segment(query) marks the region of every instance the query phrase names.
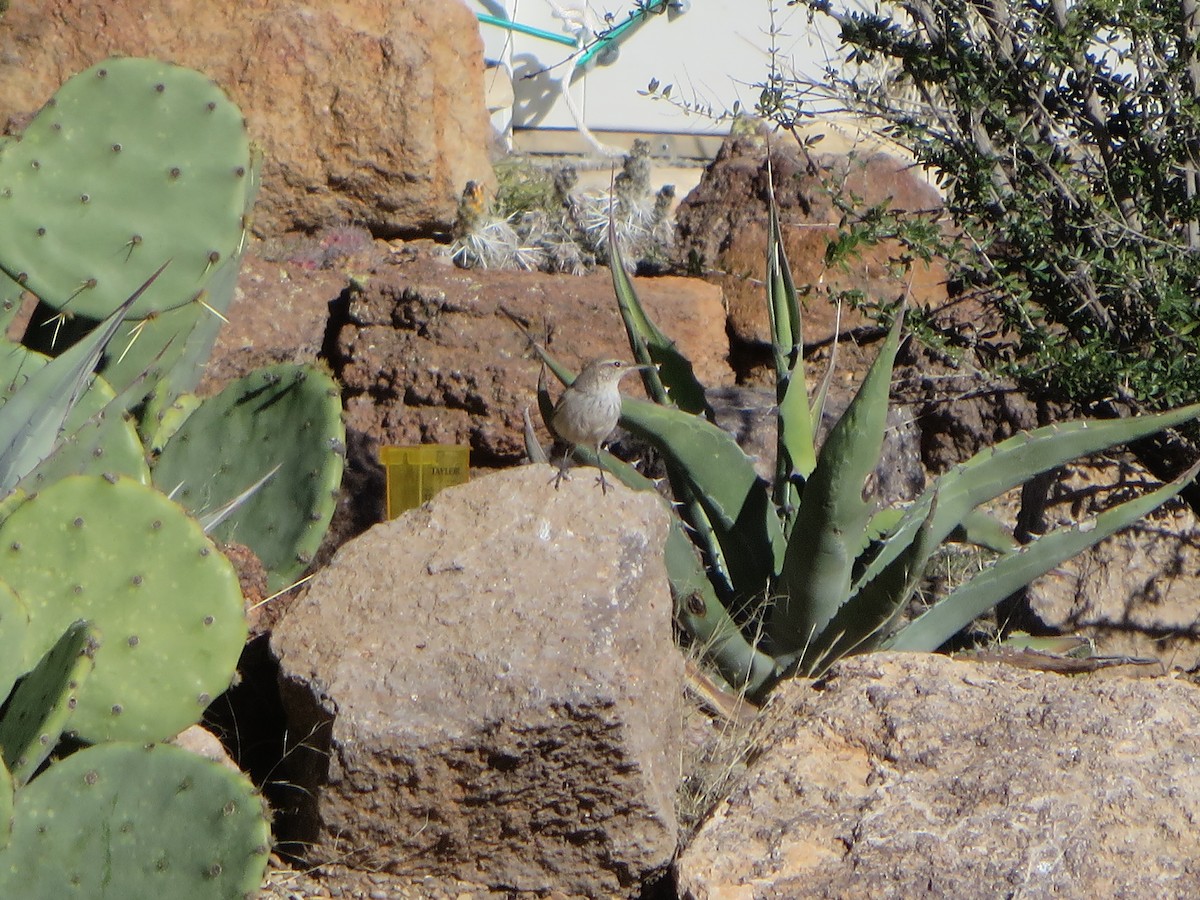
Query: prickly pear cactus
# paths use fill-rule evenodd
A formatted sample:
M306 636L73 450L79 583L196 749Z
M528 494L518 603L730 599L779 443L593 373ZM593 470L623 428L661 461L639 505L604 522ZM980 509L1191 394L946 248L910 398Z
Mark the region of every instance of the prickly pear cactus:
M216 84L199 72L150 59L109 59L71 78L35 117L19 140L0 148L0 270L39 296L48 311L25 331L25 343L51 353L112 311L164 262L171 264L125 315L126 322L105 354L102 370L119 395L152 370L141 397L164 378L170 383L164 401L194 386L232 297L245 239L245 227L257 188L261 155L251 151L243 115ZM0 311L12 290L0 289Z
M153 320L130 321L123 332L119 332L114 342L116 346L128 348L117 354L110 354L103 371L105 376L117 384L127 384L147 369L163 366L166 377L160 377L146 412L152 421L159 409L169 405L177 395L194 390L202 375L227 314L233 302L245 244L244 238L236 252L225 259L210 276L203 291L187 306L164 313ZM259 183L263 155L256 148L252 148L244 194L243 222L249 222ZM164 367L161 361L163 356L169 357Z
M32 670L22 680L7 702L0 723L0 753L17 786L26 783L55 747L76 705L78 688L92 671L92 654L98 642L95 630L82 620L72 624Z
M26 128L20 139L0 149L0 267L58 310L98 319L106 316L164 261L172 260L168 270L131 310L130 317L145 318L187 304L222 262L237 252L242 242L246 187L250 180L250 146L242 114L215 83L199 72L152 59L108 59L69 79Z
M0 581L0 703L8 696L14 683L27 669L23 663L23 646L29 622L28 612L26 606L7 583Z
M21 286L4 274L0 272L0 337L5 336L20 310L22 290Z
M147 484L150 478L144 451L133 422L126 419L120 409L106 410L115 398L112 388L100 376L93 376L90 383L66 418L54 456L40 464L29 483L34 490L69 474L96 474L111 473L127 475ZM31 374L50 361L43 355L19 345L0 340L0 406L22 386Z
M179 429L190 414L201 405L201 399L195 395L190 393L177 396L170 404L154 409L150 418L142 418L144 444L151 454L157 455L161 453L170 439Z
M7 845L11 837L12 825L13 795L14 788L12 778L6 767L0 761L0 853Z
M22 657L29 669L73 620L86 619L98 628L104 640L95 653L95 672L81 688L71 730L87 741L165 739L197 721L210 700L228 687L247 634L242 595L235 570L191 518L159 492L128 478L72 476L47 487L22 504L0 526L0 570L29 609L30 626Z
M12 833L7 847L0 851L0 896L30 900L60 900L68 897L160 900L164 898L241 898L251 896L261 883L269 853L269 830L263 802L245 777L175 746L116 742L87 748L50 767L14 795Z
M253 372L203 402L186 420L165 447L151 474L155 484L198 517L221 507L279 466L278 471L212 532L219 540L240 542L255 551L269 572L269 588L277 591L291 584L309 566L332 518L343 468L345 450L339 389L329 376L310 366L276 365Z

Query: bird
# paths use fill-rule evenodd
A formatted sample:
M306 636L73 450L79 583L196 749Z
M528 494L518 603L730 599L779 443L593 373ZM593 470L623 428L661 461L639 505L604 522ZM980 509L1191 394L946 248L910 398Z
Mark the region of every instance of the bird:
M559 439L568 445L554 483L557 489L566 472L566 463L572 446L584 446L595 450L600 471L599 482L604 494L607 490L603 463L599 456L602 445L616 427L621 413L621 399L619 383L623 377L633 372L655 368L650 365L633 365L619 359L599 358L587 363L573 382L564 391L555 406L549 422L551 429Z

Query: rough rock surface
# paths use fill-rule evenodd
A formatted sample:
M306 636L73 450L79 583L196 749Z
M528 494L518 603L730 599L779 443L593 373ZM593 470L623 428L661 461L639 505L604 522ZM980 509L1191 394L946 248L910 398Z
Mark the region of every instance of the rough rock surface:
M263 186L255 214L255 229L261 234L357 222L383 237L448 229L454 220L458 199L467 181L495 184L487 149L491 132L484 101L482 40L472 12L462 3L396 3L389 0L348 0L327 4L267 0L48 0L40 3L14 3L0 22L0 122L33 114L68 77L111 55L152 56L200 69L225 88L246 114L251 135L266 153Z
M227 315L229 322L222 327L199 389L200 394L214 393L227 383L261 367L278 363L315 363L322 352L332 305L346 288L347 278L343 273L331 270L307 272L279 263L266 260L255 252L244 255L235 296Z
M673 803L678 780L682 660L672 641L670 595L661 554L668 521L660 498L615 487L601 495L586 468L555 490L550 466L530 466L498 474L441 493L426 506L375 528L343 547L273 633L272 648L281 660L281 683L291 734L308 736L286 759L281 774L306 799L293 813L291 838L314 842L305 857L354 864L358 867L514 889L596 897L631 896L648 875L670 863L678 835Z
M826 267L825 250L843 215L831 202L830 190L838 185L863 201L855 207L863 209L891 198L891 210L939 214L942 204L937 191L911 171L909 164L879 153L861 162L835 153L806 158L786 144L772 151L773 178L786 251L798 289L814 291L805 308L805 341L812 344L834 334L835 308L821 295L834 290L859 290L874 302L893 302L904 294L908 281L890 271L899 247L893 240L865 248L847 269ZM766 153L759 143L745 139L728 139L696 187L678 206L676 235L677 257L682 266L702 268L724 291L732 334L744 343L769 342L768 313L763 297L768 221L768 186ZM914 303L939 307L946 304L945 269L939 262L928 265L917 263L912 270L911 298ZM867 320L852 311L843 310L841 329L859 327Z
M1158 658L1168 665L1190 671L1200 665L1200 612L1196 601L1200 594L1200 521L1186 504L1178 500L1064 563L1031 585L1025 597L1030 611L1042 625L1054 631L1084 635L1093 639L1100 654ZM1155 489L1160 484L1126 453L1069 466L1052 482L1039 507L1038 527L1048 529L1087 518L1108 507Z
M607 269L583 277L522 272L466 271L421 254L411 261L374 271L350 298L331 363L345 387L348 428L366 433L387 444L448 443L470 444L474 467L515 463L524 456L522 412L527 406L537 424L536 393L539 366L525 339L499 309L503 306L526 323L533 335L542 341L550 328L549 350L564 363L577 369L583 361L596 356L631 358ZM667 277L634 280L646 310L694 363L698 377L707 384L730 384L734 377L727 363L728 347L719 290L694 279ZM631 394L641 390L632 377L622 387Z
M756 738L760 753L733 794L721 804L677 863L681 895L688 898L875 897L1193 897L1200 893L1200 835L1193 824L1200 813L1200 783L1194 777L1193 737L1200 728L1200 696L1193 685L1168 679L1138 680L1068 677L993 663L966 662L930 655L879 654L842 662L824 681L787 683L776 694Z

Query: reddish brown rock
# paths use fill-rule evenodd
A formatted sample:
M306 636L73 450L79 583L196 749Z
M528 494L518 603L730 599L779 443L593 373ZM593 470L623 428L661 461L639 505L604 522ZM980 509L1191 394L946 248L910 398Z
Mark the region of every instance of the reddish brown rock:
M494 184L487 148L491 132L484 101L482 43L475 18L463 3L398 3L387 0L347 0L333 4L240 0L50 0L15 4L0 21L0 122L34 113L68 77L111 55L150 56L197 68L224 87L245 112L252 137L266 152L263 185L254 217L259 234L355 222L384 237L447 229L454 220L458 199L466 181Z
M465 271L423 254L412 260L372 272L350 298L345 323L336 336L334 368L345 387L348 427L385 444L451 443L471 445L474 465L513 464L524 456L522 413L527 406L537 422L536 393L539 366L526 340L499 310L503 305L527 324L536 337L548 341L550 351L565 364L577 370L582 362L595 356L631 357L607 269L583 277L507 271ZM698 376L709 385L732 383L719 290L696 280L670 277L635 279L635 285L648 312L694 362ZM641 389L629 378L623 388L634 394Z
M348 284L347 275L337 271L309 271L286 262L267 261L253 251L244 256L234 299L215 345L198 392L205 395L215 392L229 382L257 368L277 363L315 363L320 355L325 338L331 306Z
M831 291L860 290L871 302L892 303L904 294L909 280L894 273L893 259L901 248L894 240L867 247L845 269L825 266L825 249L838 232L843 213L835 207L830 196L837 190L862 199L853 206L862 210L890 198L890 210L939 214L942 206L938 193L901 161L880 153L863 160L833 154L805 157L785 143L772 152L773 179L786 250L798 289L809 298L805 308L805 340L809 344L825 340L833 333L836 309L826 298ZM768 180L766 158L759 141L732 139L726 142L698 185L682 202L677 212L677 252L680 265L702 268L724 290L732 334L747 343L770 341L763 285L766 264ZM918 262L912 268L911 301L919 305L941 306L946 302L945 271L939 261L929 265ZM862 315L843 309L842 330L867 324Z

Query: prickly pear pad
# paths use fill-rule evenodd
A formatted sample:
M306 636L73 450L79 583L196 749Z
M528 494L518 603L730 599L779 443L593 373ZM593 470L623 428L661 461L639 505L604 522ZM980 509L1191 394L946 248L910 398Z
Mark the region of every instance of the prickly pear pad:
M249 142L242 113L215 83L199 72L154 60L129 58L106 60L68 80L16 140L0 148L0 264L14 279L23 274L25 286L54 307L98 319L106 317L162 263L172 260L168 270L131 310L129 318L141 318L190 302L221 262L236 252L243 239L243 218L251 164Z
M81 688L71 728L84 740L160 740L198 721L206 705L229 685L248 632L236 571L191 518L162 494L127 477L73 476L53 484L21 505L0 526L0 568L29 609L30 625L23 652L29 669L73 621L83 618L94 624L104 638L95 655L95 672Z
M329 525L341 479L345 452L340 395L336 382L312 366L281 364L254 371L202 402L167 443L151 474L155 484L164 492L173 492L183 506L199 516L232 500L278 465L280 470L213 532L217 538L249 545L268 569L270 589L279 590L289 585L308 567Z
M25 783L54 749L75 707L78 688L92 671L92 653L98 642L96 633L86 622L78 621L71 625L31 672L24 677L7 703L0 724L0 752L18 787Z
M0 705L4 702L16 680L26 671L23 661L23 645L28 627L28 613L24 604L7 583L0 581Z
M0 761L0 854L7 845L11 836L11 829L13 802L13 783L11 775Z
M261 883L269 852L269 831L262 800L245 777L175 746L117 742L87 748L52 766L16 793L12 836L8 847L0 851L0 896L28 900L60 900L67 897L160 900L164 898L239 898L252 896Z

